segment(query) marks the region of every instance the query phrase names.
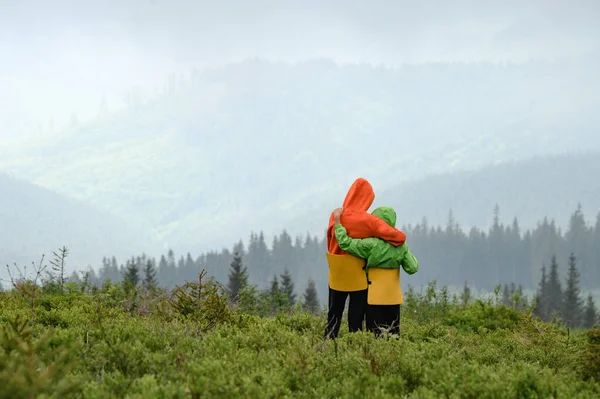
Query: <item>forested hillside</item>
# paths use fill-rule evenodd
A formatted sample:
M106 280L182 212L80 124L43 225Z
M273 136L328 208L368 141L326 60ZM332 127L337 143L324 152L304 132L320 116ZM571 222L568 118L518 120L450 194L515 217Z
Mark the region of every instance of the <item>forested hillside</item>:
M600 99L593 94L600 88L596 73L600 60L597 54L565 61L512 64L445 64L407 65L396 69L359 65L340 66L324 59L292 64L253 60L195 72L187 76L176 76L154 96L147 98L133 92L128 96L129 108L113 114L102 108L95 122L80 126L75 119L70 130L14 146L0 161L0 167L23 178L108 209L133 222L146 221L168 246L180 251L212 249L245 235L258 226L268 232L288 228L293 233L305 234L312 220L288 223L298 213L313 212L315 221L326 218L331 206L338 202L355 176L369 177L378 192L405 181L436 173L476 168L494 162L574 150L600 149L598 108Z
M528 290L536 290L542 277L542 267L548 270L555 256L556 270L562 281L566 279L569 255L573 252L581 278L581 287L587 291L600 288L600 214L592 220L584 218L583 209L577 208L571 215L568 229L564 231L557 227L553 220L544 219L533 229L521 229L517 219L507 223L500 219L498 209L492 220L492 227L488 230L463 228L450 212L447 225L429 225L426 221L416 225L400 227L408 234L407 243L420 262L420 271L412 276L402 275L401 283L405 290L408 286L421 287L435 280L440 284L460 287L466 283L473 288L488 291L499 285L517 284ZM271 242L267 242L262 232L251 234L249 240L241 241L230 247L197 255L169 251L157 259L142 254L126 259L118 259L108 255L90 276L91 280L100 285L107 277L113 281L121 281L129 268L134 267L141 280L146 269L155 271L158 284L169 288L195 279L198 271L204 269L219 282L226 284L230 273L230 266L237 252L247 272L248 283L267 290L284 275L289 275L297 294L304 292L310 279L315 281L318 297L324 302L327 297L327 264L325 258L326 246L323 236L294 237L284 230Z

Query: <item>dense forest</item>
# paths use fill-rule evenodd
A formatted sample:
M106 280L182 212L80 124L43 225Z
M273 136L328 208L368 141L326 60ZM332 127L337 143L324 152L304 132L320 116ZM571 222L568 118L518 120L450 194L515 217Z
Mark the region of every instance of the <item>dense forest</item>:
M589 291L600 287L600 214L592 225L585 218L580 206L571 214L569 228L564 232L551 220L540 221L536 228L522 231L516 218L510 225L500 221L500 211L496 206L490 230L486 231L476 228L464 232L450 210L447 226L429 226L425 219L419 225L401 227L408 234L407 243L420 261L421 266L418 274L402 277L402 286L420 287L434 280L439 284L459 287L465 284L477 289L491 291L498 285L515 285L527 290L537 290L546 273L553 269L560 280L566 280L571 253L577 260L577 269L581 277L581 288ZM227 284L231 265L237 253L246 271L248 283L267 290L283 275L288 275L295 286L296 292L302 294L311 279L315 282L318 296L323 302L327 297L327 268L324 255L326 246L324 238L309 235L293 238L284 230L268 244L263 233L252 233L246 244L242 241L220 251L211 251L195 257L190 253L177 255L171 250L157 259L142 254L120 262L113 256L105 257L99 269L91 271L90 278L99 284L106 279L119 282L131 267L137 269L141 280L146 269L152 270L159 285L170 288L196 278L199 271L204 269L219 282Z

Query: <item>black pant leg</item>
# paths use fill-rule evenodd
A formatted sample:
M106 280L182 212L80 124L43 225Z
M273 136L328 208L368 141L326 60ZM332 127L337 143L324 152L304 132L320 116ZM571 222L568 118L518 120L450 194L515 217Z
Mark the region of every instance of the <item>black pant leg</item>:
M342 319L343 312L345 307L346 300L348 296L349 292L337 291L329 288L329 294L328 311L327 324L325 328L325 338L336 338L338 335Z
M379 314L380 310L380 307L375 305L367 305L366 318L366 325L367 331L374 333L376 336L379 335L378 322L380 318Z
M400 328L399 324L400 320L399 314L400 310L400 305L368 305L367 312L367 330L374 333L378 337L382 336L385 330L388 330L390 334L400 334Z
M385 318L385 323L389 329L389 333L399 335L400 333L400 305L390 305L386 306L385 313L386 313Z
M348 313L348 320L349 332L363 331L363 324L365 317L367 306L367 290L363 290L361 291L350 292L350 297Z

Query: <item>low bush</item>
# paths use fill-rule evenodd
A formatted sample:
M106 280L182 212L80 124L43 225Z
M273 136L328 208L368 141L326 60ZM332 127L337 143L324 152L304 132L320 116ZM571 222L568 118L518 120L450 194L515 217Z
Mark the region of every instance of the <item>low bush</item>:
M85 398L89 397L158 398L254 397L261 398L297 397L304 398L372 397L449 398L591 398L600 396L600 330L573 332L535 318L528 309L506 306L489 299L463 301L448 297L443 287L439 291L433 283L425 293L408 292L401 314L401 337L378 339L366 332L348 334L345 324L337 340L322 340L325 316L308 314L299 307L274 307L259 293L247 288L232 304L216 282L199 280L179 287L172 292L148 291L109 283L93 291L71 286L61 292L35 292L36 299L33 303L16 290L0 294L0 320L3 326L0 342L0 398Z

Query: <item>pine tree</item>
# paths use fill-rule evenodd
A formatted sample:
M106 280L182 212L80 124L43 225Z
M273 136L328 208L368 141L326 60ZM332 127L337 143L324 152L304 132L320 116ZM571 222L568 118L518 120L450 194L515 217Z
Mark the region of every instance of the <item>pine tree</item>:
M592 239L593 235L593 231L587 227L581 204L579 203L576 210L571 216L569 222L569 227L564 238L569 250L573 252L577 255L577 259L579 275L581 276L585 285L589 287L588 283L592 282L591 280L596 278L595 268L591 267L590 259L591 255L591 251L588 251L589 243Z
M110 278L111 270L110 264L110 260L108 258L104 257L102 259L102 265L100 268L98 275L101 281L104 282L105 280Z
M471 289L468 284L466 280L464 283L463 290L463 291L460 296L464 306L468 305L470 303L471 297Z
M506 306L510 306L511 304L512 299L511 298L511 293L510 293L508 284L504 284L502 299L502 303Z
M149 291L153 290L157 287L156 274L156 269L153 260L149 259L146 264L144 271L144 278L143 285L145 289Z
M53 253L54 257L50 262L51 263L53 272L54 272L53 277L57 282L60 290L62 291L63 287L67 280L65 273L65 260L69 253L68 249L64 246L58 250L58 254L55 250Z
M280 292L279 282L276 275L274 275L272 280L270 284L269 295L271 298L275 298L279 296L281 291Z
M109 277L113 283L119 282L122 278L122 274L120 272L117 260L115 256L112 256L110 263L110 273L111 273Z
M137 286L139 282L139 270L138 266L135 262L129 261L128 260L127 266L123 275L123 280L124 278L125 283L133 287Z
M569 264L566 285L563 297L562 316L566 326L572 328L580 325L583 307L583 302L580 296L579 279L579 273L576 266L576 260L575 256L572 252L569 257Z
M294 285L291 274L289 272L288 268L284 268L284 272L281 276L281 292L287 297L288 303L292 307L295 303L296 299L296 295L294 292Z
M562 300L562 289L559 277L558 267L558 263L555 255L551 257L550 273L547 284L547 316L551 317L554 312L560 312L561 308Z
M247 279L248 279L246 267L243 266L241 256L235 252L233 260L230 266L229 281L228 280L227 290L231 298L236 298L243 287L247 285Z
M539 283L536 297L537 305L534 314L543 320L548 321L548 286L546 271L546 266L542 264L542 274L541 279Z
M167 256L167 264L168 268L173 270L174 268L175 270L176 266L174 251L171 249L169 249Z
M193 258L189 252L188 252L186 256L185 264L184 268L187 273L191 273L195 268L196 264Z
M272 307L272 311L276 311L281 308L286 306L288 299L282 291L280 286L279 281L276 275L273 275L273 279L271 280L269 289L267 290L266 295Z
M523 293L523 288L521 284L519 284L516 289L514 289L511 296L513 303L514 306L520 308L518 309L523 309L525 302L526 304L526 299ZM514 283L512 283L513 288L514 287Z
M598 315L593 298L591 292L588 297L583 319L583 326L588 329L593 328L596 323L598 319Z
M600 265L600 213L598 213L596 219L595 225L592 232L590 240L590 253L591 251L590 259L591 263L597 267L591 269L595 271L593 280L589 282L589 285L594 286L600 285L600 277L598 276L599 272L597 266Z
M310 313L314 314L318 313L319 309L319 302L316 287L315 281L309 278L307 287L304 294L304 306Z
M242 239L233 246L233 252L238 254L239 256L244 257L246 254L245 248Z
M99 283L99 281L96 274L94 270L91 266L88 266L83 275L84 277L84 284L93 285L95 285Z
M168 283L169 270L168 263L166 258L164 254L160 256L160 259L158 264L157 273L157 283L164 286L168 286L167 281Z

